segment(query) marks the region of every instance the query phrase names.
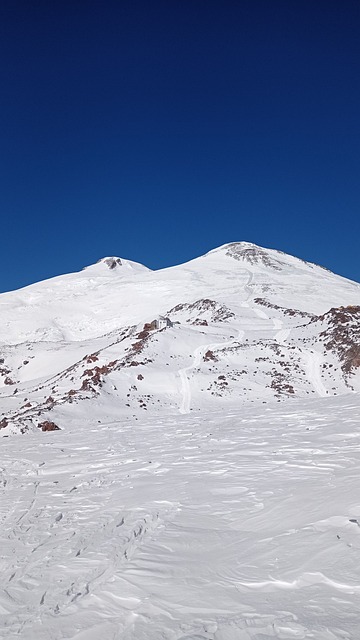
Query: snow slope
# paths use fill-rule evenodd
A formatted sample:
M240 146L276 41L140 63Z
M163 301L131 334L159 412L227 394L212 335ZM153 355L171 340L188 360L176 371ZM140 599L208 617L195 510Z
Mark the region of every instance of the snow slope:
M331 640L358 639L360 628L360 551L359 396L354 394L343 398L299 400L289 404L245 408L240 412L217 412L149 419L128 424L120 421L99 424L91 416L68 425L66 431L3 440L0 546L1 550L2 592L0 602L0 636L9 640L111 639L134 640L225 640L304 639Z
M319 267L273 250L265 250L248 243L234 243L226 245L188 263L154 272L139 264L118 258L106 258L78 273L61 276L12 292L0 295L0 343L13 344L28 341L52 341L93 339L122 326L144 322L157 314L161 314L179 303L190 303L202 298L210 298L226 304L230 301L234 312L240 308L243 301L266 295L277 304L319 314L328 311L331 307L358 303L360 298L360 285L333 274ZM108 260L115 261L115 267L109 269Z
M108 257L78 273L55 278L0 296L0 429L2 452L0 471L0 546L1 552L0 637L9 640L225 640L305 639L328 640L357 640L360 636L360 504L359 500L360 350L360 285L281 252L242 242L228 244L188 263L155 272L123 258Z

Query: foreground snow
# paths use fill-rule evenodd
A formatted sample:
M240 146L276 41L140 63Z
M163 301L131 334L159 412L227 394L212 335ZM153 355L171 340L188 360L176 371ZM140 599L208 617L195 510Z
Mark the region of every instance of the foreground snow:
M113 422L106 424L82 420L63 431L51 433L29 433L23 437L2 439L1 560L0 636L7 639L140 640L264 640L268 638L334 640L360 637L360 399L357 393L336 398L322 398L244 408L239 412L197 412L173 417L148 417L146 422ZM183 412L188 409L188 392L184 375Z

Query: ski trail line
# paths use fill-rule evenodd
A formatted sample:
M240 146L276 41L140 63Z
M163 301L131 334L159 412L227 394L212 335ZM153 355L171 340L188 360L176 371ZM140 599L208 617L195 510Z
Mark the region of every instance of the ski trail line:
M193 356L194 360L190 366L183 369L179 371L180 381L181 379L181 385L182 401L179 409L180 413L185 414L190 413L191 397L191 392L190 381L187 375L188 371L189 371L200 365L201 360L205 351L208 347L201 346L194 350Z
M274 339L278 342L285 342L289 336L291 329L289 328L285 329L283 328L283 324L284 324L282 320L274 318L273 320L274 328L277 331L274 337Z
M327 395L327 391L325 387L321 378L320 368L321 360L321 354L317 352L313 351L302 351L301 354L303 358L305 369L306 374L309 381L313 386L315 390L319 396L324 397Z
M209 350L213 350L219 347L223 348L234 344L234 340L242 340L244 334L244 330L238 330L236 337L231 339L232 340L202 345L196 348L193 354L193 361L191 365L178 371L181 382L181 388L182 400L178 411L182 414L188 414L190 411L192 395L190 381L187 373L199 366L205 353Z

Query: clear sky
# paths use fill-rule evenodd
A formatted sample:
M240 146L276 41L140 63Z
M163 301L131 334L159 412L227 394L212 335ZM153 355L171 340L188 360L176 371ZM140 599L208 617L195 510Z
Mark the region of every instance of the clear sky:
M360 222L360 0L98 0L0 0L0 177L1 247L0 291L8 290L61 273L78 270L106 255L117 255L159 268L184 262L226 242L246 240L267 247L276 248L323 265L350 278L360 280L359 240Z

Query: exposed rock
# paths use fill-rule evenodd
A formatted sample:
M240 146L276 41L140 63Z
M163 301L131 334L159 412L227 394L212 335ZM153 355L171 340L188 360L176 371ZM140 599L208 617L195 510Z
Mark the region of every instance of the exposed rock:
M267 267L269 267L277 271L281 271L283 267L283 263L280 261L274 258L265 250L260 247L246 243L232 243L227 246L226 255L240 261L245 261L252 265L255 264L262 264Z
M88 356L85 356L85 358L88 364L98 361L98 359L99 359L97 354L93 353Z
M204 354L203 359L204 361L208 361L213 360L211 361L216 361L219 359L214 355L213 351L209 350Z
M45 421L37 424L38 428L45 432L48 431L53 431L60 430L60 428L53 422L49 421Z
M144 324L143 329L143 333L149 334L147 333L150 331L156 330L156 322L154 319L154 321L147 323Z
M207 299L200 299L193 303L185 303L179 304L172 308L168 313L172 316L178 314L182 314L186 316L186 322L194 324L202 324L205 326L210 322L224 322L235 317L235 313L233 312L227 307L213 300ZM191 316L196 315L196 317L192 320ZM202 317L206 315L206 319Z
M254 299L255 303L266 307L280 311L284 315L295 317L307 318L311 320L318 317L311 313L298 310L299 309L292 309L280 306L276 304L271 303L267 300L260 297Z
M132 348L135 353L139 353L144 349L145 343L145 338L142 338L141 340L137 342L132 344Z
M112 270L116 268L117 266L121 266L122 264L121 259L117 257L108 257L110 258L106 258L100 261L107 265L110 270Z
M335 353L340 359L343 372L348 376L355 369L360 367L360 306L349 306L345 307L333 308L328 312L318 317L318 321L328 324L327 328L320 333L320 338L322 338L326 349Z
M138 340L143 340L149 336L149 331L147 330L145 330L145 326L153 326L151 325L145 325L144 328L144 330L138 333L137 336L140 339Z

